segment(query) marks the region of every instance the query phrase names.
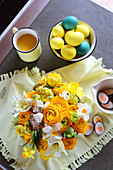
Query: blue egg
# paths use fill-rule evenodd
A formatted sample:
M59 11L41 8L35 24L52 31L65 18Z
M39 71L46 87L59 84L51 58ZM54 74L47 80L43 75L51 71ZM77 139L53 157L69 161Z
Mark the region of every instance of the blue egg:
M83 55L87 54L90 48L90 46L88 42L87 41L83 41L79 46L77 46L76 50L77 48L77 54L79 55Z
M78 19L76 17L72 16L69 16L65 18L62 22L62 26L63 26L65 30L70 30L75 29L78 24Z

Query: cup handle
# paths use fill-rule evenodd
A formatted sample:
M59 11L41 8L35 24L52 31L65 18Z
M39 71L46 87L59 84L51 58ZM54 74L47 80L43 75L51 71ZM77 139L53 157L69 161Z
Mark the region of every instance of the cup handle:
M13 27L12 30L13 33L17 32L19 30L15 27Z

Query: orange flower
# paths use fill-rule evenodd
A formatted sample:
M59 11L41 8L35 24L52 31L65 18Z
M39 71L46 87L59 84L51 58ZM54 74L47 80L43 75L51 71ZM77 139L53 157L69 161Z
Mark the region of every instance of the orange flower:
M77 113L78 106L74 105L70 105L69 108L69 114L73 113Z
M24 112L20 112L18 118L18 123L23 125L29 120L30 114L33 112L29 111L26 111Z
M53 88L53 91L55 95L59 95L60 92L61 94L64 90L67 91L68 91L68 87L66 83L61 83L57 85Z
M35 94L39 94L38 93L37 91L31 91L27 93L26 94L27 98L33 98L31 97Z
M54 96L56 97L52 98L51 103L59 108L61 111L62 112L66 111L68 114L69 104L68 106L68 101L65 100L59 96Z
M48 142L45 140L41 139L39 145L40 149L40 153L42 151L45 151L48 147Z
M62 139L62 141L66 150L72 150L75 146L77 142L77 139L75 138L64 138L66 139Z
M32 140L31 137L32 137L32 134L30 134L30 135L26 134L24 135L24 141L27 142L29 141L29 144L31 144ZM31 139L31 140L30 139ZM30 141L29 140L30 140Z
M67 129L71 126L72 122L71 123L71 119L69 115L63 115L61 118L60 124L61 122L61 128L60 133L64 133L66 130Z
M74 132L85 134L87 130L88 126L88 122L83 119L83 117L82 117L76 122L78 123L74 123L73 121L72 128L76 131Z
M59 122L60 122L61 119L60 112L59 108L54 105L50 104L44 109L43 110L44 122L48 124L49 125L53 125Z

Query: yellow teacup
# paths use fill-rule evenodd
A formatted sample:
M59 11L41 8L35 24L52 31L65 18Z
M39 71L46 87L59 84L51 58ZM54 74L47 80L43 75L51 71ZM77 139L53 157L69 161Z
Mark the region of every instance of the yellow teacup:
M14 26L12 30L14 34L12 40L13 46L16 50L19 56L23 61L28 62L32 62L38 59L40 56L42 52L41 44L40 43L40 39L37 31L33 29L29 28L24 28L18 29L15 27Z

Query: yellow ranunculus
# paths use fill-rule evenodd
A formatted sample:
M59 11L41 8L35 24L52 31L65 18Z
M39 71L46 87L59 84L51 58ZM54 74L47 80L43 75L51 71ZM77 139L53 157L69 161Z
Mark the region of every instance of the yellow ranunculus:
M61 113L61 116L63 112L67 112L68 115L69 104L68 106L68 101L65 100L59 96L54 96L56 97L52 98L51 103L60 109Z
M36 91L31 91L27 93L26 94L27 98L31 98L32 100L33 95L38 94L38 92Z
M57 84L61 83L61 78L60 74L54 73L49 73L47 76L47 81L48 85L50 85L52 87L56 86Z
M74 123L73 121L72 128L74 129L76 133L80 133L85 134L87 130L88 126L88 122L83 119L83 117L82 117L76 122L78 123Z
M24 136L25 132L24 134L24 126L22 125L17 125L16 128L16 133L20 136Z
M71 125L72 124L71 119L69 115L62 115L60 123L61 123L61 128L60 133L64 133L66 129L68 129Z
M53 89L53 91L55 95L59 95L60 92L61 94L64 90L67 91L68 91L68 87L66 83L60 83L56 85Z
M25 112L20 112L18 116L18 123L22 125L26 125L25 124L29 119L29 118L32 113L32 111L23 111Z
M50 89L46 87L43 87L45 88L41 88L39 91L40 99L41 100L44 102L46 102L50 100L54 97L54 95L51 89Z
M77 139L75 138L64 138L66 139L62 139L62 141L66 150L72 150L75 146L77 142Z
M60 109L54 105L51 104L49 105L44 109L43 110L44 122L48 124L49 125L53 125L59 122L60 122L61 118L60 113Z
M78 106L74 105L70 105L69 109L70 119L71 117L71 122L75 122L76 123L78 121L79 117L77 113Z

